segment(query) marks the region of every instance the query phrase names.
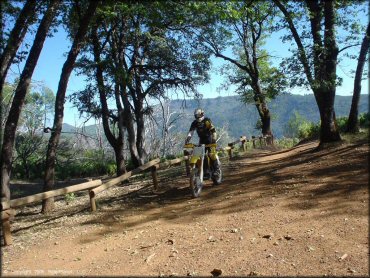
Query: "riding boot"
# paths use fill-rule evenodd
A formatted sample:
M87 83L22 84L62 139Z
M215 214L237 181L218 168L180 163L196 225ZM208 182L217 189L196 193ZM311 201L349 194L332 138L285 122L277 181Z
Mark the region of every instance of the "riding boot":
M217 158L216 160L212 161L213 171L213 176L218 176L220 173L220 166L221 164L218 157Z

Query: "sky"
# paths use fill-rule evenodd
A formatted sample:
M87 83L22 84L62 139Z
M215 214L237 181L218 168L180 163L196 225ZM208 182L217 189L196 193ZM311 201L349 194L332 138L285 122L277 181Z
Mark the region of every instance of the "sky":
M53 37L47 37L32 79L33 82L43 84L51 89L56 94L61 71L71 44L68 40L64 30L61 27ZM216 89L223 83L223 78L219 73L218 69L224 66L226 62L219 58L212 58L213 68L211 71L211 80L206 84L198 87L199 92L203 94L203 98L214 98L220 96L230 96L235 95L232 87L228 90L224 89L220 91ZM337 88L337 95L352 95L354 78L350 71L356 69L357 61L352 60L348 60L341 63L337 69L337 74L343 78L343 85ZM270 54L277 57L283 57L289 55L288 46L280 41L279 36L281 34L276 33L268 40L266 44ZM65 105L64 122L73 125L79 126L82 121L79 117L77 110L67 101ZM67 89L67 95L84 88L86 84L83 77L79 76L73 71L70 77ZM18 67L12 66L8 76L8 80L20 75L20 69ZM369 94L369 84L367 79L362 82L362 94ZM295 89L290 93L299 94L310 94L313 92L302 89ZM90 121L89 123L95 123Z

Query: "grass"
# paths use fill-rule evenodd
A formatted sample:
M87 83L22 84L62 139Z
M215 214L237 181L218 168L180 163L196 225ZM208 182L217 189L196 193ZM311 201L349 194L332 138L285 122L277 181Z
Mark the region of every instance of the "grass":
M344 141L348 143L354 143L358 141L362 141L366 140L369 141L369 128L361 128L359 132L355 134L347 133L342 133L341 136Z

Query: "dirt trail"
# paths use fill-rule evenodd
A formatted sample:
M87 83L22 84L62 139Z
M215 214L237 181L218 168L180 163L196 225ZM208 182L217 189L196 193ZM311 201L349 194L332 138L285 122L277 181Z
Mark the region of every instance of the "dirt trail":
M90 276L99 275L142 276L210 276L214 269L221 270L221 276L251 276L268 275L297 276L320 275L369 276L369 241L368 143L342 144L328 150L314 151L317 142L302 145L289 150L276 152L264 151L255 152L223 162L225 180L223 184L215 187L208 180L200 198L192 199L188 190L184 169L175 169L172 175L160 176L160 191L154 192L150 180L111 189L99 196L99 211L91 215L88 208L88 196L83 194L67 206L64 200L57 201L58 211L48 216L39 214L40 206L21 208L12 225L14 245L2 247L2 275L27 276L55 275L60 276Z

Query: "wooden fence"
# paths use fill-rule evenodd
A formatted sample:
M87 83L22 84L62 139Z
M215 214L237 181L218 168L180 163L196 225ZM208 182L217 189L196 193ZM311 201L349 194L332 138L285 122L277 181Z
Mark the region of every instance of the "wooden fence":
M101 180L94 180L79 184L59 189L36 194L11 200L1 200L1 207L2 231L5 245L8 245L12 243L10 220L14 219L15 213L14 208L44 200L53 197L61 196L69 193L87 190L89 191L90 203L91 211L96 211L96 200L97 194L122 182L137 174L147 170L151 171L154 189L158 189L158 169L162 169L170 166L179 164L183 161L185 161L186 169L188 172L188 155L184 153L184 157L178 158L161 163L159 158L152 160L145 164L137 168L118 177L111 179L103 184ZM219 150L228 152L229 159L233 157L233 151L236 145L240 143L243 151L247 151L247 142L252 142L254 149L256 146L255 141L259 140L261 148L263 144L267 144L268 137L252 137L249 141L246 136L241 136L240 139L228 144L228 146ZM270 142L273 142L272 137Z

